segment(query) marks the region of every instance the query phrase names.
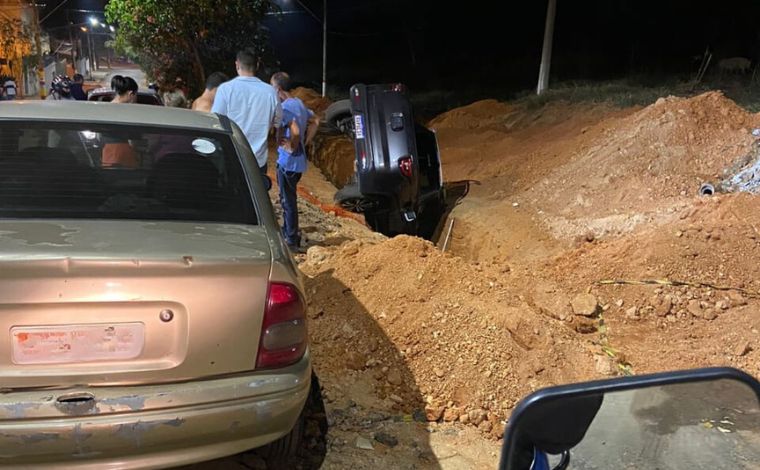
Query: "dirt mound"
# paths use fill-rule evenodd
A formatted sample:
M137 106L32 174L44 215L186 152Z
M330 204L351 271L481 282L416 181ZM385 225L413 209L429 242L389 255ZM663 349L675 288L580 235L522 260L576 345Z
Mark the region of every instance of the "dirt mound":
M493 99L488 99L475 102L469 105L450 110L434 118L429 124L432 128L453 128L474 129L503 124L512 109L509 105Z
M544 178L524 195L540 209L548 214L548 222L555 236L567 238L591 229L598 235L627 232L644 222L667 221L679 199L696 194L701 184L706 181L717 182L726 176L724 171L752 151L753 138L749 129L758 123L758 118L748 113L718 92L711 92L692 98L665 98L611 125L603 122L596 126L601 135L586 148L574 149L577 154L569 163L558 168Z
M473 266L456 257L445 255L424 240L402 236L378 243L353 241L339 247L310 249L302 268L311 278L309 285L313 304L321 307L313 316L312 335L320 346L315 362L330 370L346 367L357 370L369 369L377 380L377 387L382 395L404 398L403 382L414 380L423 397L428 419L465 422L478 425L483 431L499 434L503 428L501 424L519 399L538 387L590 378L596 375L592 346L560 321L543 315L518 297L507 287L510 275L497 266ZM395 372L403 367L411 372L411 377L395 376ZM380 345L386 343L393 346L385 351ZM378 342L378 334L389 340Z
M307 107L318 115L322 115L332 102L329 98L323 97L319 93L312 89L303 87L294 88L291 93L294 97L301 99Z
M632 236L610 240L603 243L589 243L560 257L546 274L567 290L591 289L609 309L605 316L611 345L620 350L637 373L670 369L729 364L756 374L760 373L760 319L755 315L760 305L760 268L755 261L760 254L760 216L755 195L737 194L699 200L691 207L678 214L675 222L665 227L653 227ZM611 284L599 284L600 281L618 281Z

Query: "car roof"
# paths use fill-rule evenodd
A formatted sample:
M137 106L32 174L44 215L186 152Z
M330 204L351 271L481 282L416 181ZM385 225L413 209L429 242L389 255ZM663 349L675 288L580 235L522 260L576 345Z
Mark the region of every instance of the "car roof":
M231 127L227 118L214 114L169 107L151 106L140 104L118 104L99 102L77 101L5 101L0 103L0 121L33 121L84 122L96 124L113 124L136 125L193 129L211 131L231 132Z

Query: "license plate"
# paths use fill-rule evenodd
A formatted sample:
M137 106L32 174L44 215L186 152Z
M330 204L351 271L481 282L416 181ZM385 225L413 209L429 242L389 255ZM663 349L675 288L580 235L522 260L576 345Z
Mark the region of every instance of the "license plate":
M362 115L358 114L354 116L354 128L355 138L358 139L364 139L364 131L363 120Z
M20 326L11 328L12 354L14 364L55 364L100 361L126 360L138 357L142 352L144 344L144 323L116 323L114 324L64 325L46 326Z

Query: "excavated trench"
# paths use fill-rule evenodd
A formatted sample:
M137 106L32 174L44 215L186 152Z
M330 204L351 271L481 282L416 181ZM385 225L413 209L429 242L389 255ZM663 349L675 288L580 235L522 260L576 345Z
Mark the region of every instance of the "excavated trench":
M348 137L325 131L317 135L309 152L309 158L313 165L320 169L325 178L333 184L337 190L345 186L351 179L354 173L354 145ZM447 244L447 233L450 233L450 227L449 214L459 201L467 195L471 181L444 182L445 192L445 209L433 215L431 220L426 220L424 225L416 235L420 237L431 241L440 247L445 248Z

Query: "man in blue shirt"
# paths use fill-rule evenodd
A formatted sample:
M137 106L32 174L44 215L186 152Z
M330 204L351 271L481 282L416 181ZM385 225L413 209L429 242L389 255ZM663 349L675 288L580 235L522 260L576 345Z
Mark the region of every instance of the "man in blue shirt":
M278 125L278 142L277 179L280 190L280 199L283 212L283 235L289 247L297 251L300 245L301 239L298 223L297 194L297 185L306 169L306 147L316 135L318 123L318 119L303 103L300 99L293 97L290 93L291 87L289 75L284 72L278 72L272 76L271 83L278 95L278 99L282 102L282 118Z
M271 189L271 184L266 176L268 157L267 137L274 124L281 122L281 109L277 95L273 87L263 82L255 76L258 65L258 57L253 50L248 49L239 52L235 63L238 75L236 78L222 84L218 87L211 111L228 117L239 126L245 135L255 156L263 177L267 185L267 189Z

